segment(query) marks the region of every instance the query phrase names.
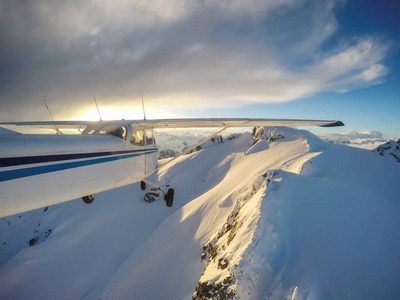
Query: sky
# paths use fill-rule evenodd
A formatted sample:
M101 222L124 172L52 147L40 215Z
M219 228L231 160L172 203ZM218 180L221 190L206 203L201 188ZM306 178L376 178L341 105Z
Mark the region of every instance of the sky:
M400 3L395 0L230 0L174 0L168 1L118 0L112 1L90 0L86 1L68 0L0 0L0 121L51 120L43 101L47 103L55 120L98 119L94 96L97 100L103 119L141 119L143 115L141 99L143 94L147 118L212 117L291 118L342 120L347 126L324 130L335 133L348 132L378 132L387 138L400 138L400 58Z

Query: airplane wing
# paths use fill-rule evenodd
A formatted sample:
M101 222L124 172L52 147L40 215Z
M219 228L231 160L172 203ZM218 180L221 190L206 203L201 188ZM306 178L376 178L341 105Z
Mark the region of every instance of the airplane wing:
M182 128L205 127L243 127L266 126L313 126L328 127L345 126L341 121L329 120L312 120L290 119L266 119L244 118L197 118L195 119L169 119L147 120L136 121L137 124L147 128Z
M16 126L17 127L32 128L55 129L56 126L59 129L84 129L89 126L93 124L98 124L102 122L98 121L54 121L56 122L48 121L26 121L24 122L0 122L0 127L12 127ZM104 122L102 123L108 123L106 122L102 121Z
M221 127L243 127L266 126L313 126L328 127L345 126L341 121L329 120L314 120L292 119L285 119L241 118L187 118L185 119L165 119L143 120L128 120L98 121L57 121L53 122L49 121L13 122L0 122L0 127L11 127L15 126L20 127L37 128L56 129L57 132L60 129L84 129L92 125L96 125L96 126L108 123L117 123L129 125L133 124L137 124L145 128L150 128L154 129L161 128L190 128Z

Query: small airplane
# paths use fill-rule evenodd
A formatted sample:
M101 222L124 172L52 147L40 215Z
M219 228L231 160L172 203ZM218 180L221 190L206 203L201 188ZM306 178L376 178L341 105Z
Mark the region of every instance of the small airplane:
M166 128L194 128L217 127L221 129L179 155L186 153L230 127L283 126L311 126L332 127L345 125L340 121L272 119L252 119L236 118L232 119L216 118L198 118L193 119L122 120L110 121L68 121L46 122L1 122L0 127L25 127L54 129L58 134L64 129L77 129L83 132L79 135L57 134L0 134L0 217L12 215L82 197L83 201L89 204L94 200L94 194L141 181L141 188L144 190L148 184L162 191L167 207L173 206L174 191L171 187L166 193L146 179L157 170L158 151L153 129Z

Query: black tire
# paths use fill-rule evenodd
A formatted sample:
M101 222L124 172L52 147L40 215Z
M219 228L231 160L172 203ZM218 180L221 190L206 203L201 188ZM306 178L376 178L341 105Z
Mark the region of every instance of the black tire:
M143 181L141 181L141 189L142 191L146 190L146 183Z
M91 204L94 200L94 195L90 195L82 197L83 202L87 204Z
M174 189L168 189L167 193L164 198L165 202L166 200L166 205L167 207L171 207L173 206L174 196Z

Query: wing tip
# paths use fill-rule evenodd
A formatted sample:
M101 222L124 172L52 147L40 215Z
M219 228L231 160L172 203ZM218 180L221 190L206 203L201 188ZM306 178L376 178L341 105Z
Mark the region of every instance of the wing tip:
M320 127L334 127L345 126L345 124L341 121L333 121L332 123L324 124L325 125L320 125Z

